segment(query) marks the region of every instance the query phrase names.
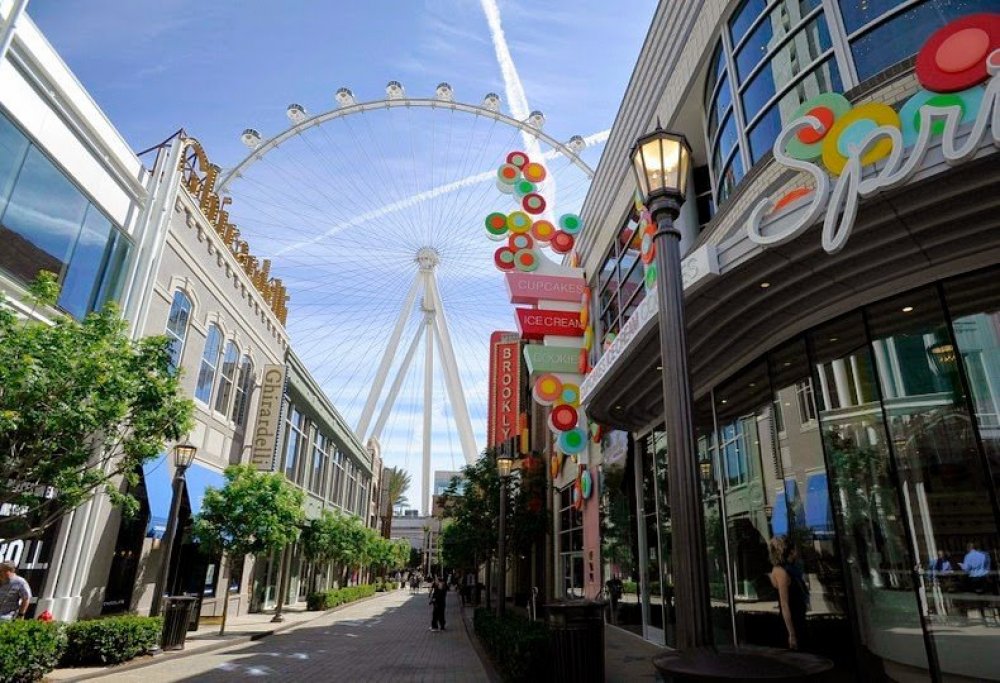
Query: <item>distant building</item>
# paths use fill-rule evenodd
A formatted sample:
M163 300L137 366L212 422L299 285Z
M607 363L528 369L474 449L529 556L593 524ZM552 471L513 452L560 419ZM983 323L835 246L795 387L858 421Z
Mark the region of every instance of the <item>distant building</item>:
M453 478L463 479L461 471L434 471L434 482L433 495L438 496L443 495L450 485ZM461 485L464 486L464 480Z

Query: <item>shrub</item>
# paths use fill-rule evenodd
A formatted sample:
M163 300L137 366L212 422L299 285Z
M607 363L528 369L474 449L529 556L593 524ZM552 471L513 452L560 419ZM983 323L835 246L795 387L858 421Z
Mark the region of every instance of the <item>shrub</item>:
M0 681L7 683L26 683L38 680L57 666L66 646L66 635L62 624L20 620L0 623Z
M373 595L376 591L376 586L372 584L363 584L365 585L354 586L313 593L307 596L307 610L326 610Z
M157 646L159 642L163 622L161 617L147 617L127 615L75 622L67 625L66 629L68 642L62 664L66 666L108 665L127 661Z
M522 681L543 680L548 677L551 658L549 652L548 630L544 623L530 621L521 617L509 614L499 619L490 609L480 608L474 612L474 629L481 642L491 655L502 678L506 681Z

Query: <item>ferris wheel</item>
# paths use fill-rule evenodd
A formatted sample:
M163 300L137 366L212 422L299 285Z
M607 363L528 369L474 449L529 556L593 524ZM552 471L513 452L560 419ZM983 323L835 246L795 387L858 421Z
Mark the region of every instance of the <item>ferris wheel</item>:
M431 468L453 470L476 459L485 440L489 335L494 330L510 329L513 319L501 274L493 267L494 244L483 238L483 217L492 211L509 209L513 199L497 192L496 169L512 150L523 149L547 167L546 198L558 213L578 212L594 171L582 158L587 146L603 142L603 136L573 136L563 143L543 131L545 116L536 111L522 121L503 112L499 96L489 92L478 105L457 101L449 84L440 83L431 97L409 97L400 83L392 80L377 99L361 100L345 87L337 91L333 108L312 115L301 104L288 105L284 130L267 138L250 128L240 138L250 151L240 162L220 174L219 191L231 198L230 217L257 253L272 261L272 271L284 280L291 297L287 326L295 351L361 439L379 440L385 465L411 469L418 454L421 462L418 490L423 513L430 513Z

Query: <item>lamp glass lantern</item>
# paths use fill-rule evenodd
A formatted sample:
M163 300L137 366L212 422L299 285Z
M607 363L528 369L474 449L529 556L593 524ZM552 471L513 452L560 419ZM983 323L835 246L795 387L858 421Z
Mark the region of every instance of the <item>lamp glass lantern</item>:
M172 452L174 460L175 467L180 470L185 470L191 465L197 452L197 447L192 444L186 439L185 442L180 444L175 445Z
M504 454L497 457L496 461L499 475L502 479L508 479L511 475L513 464L513 458L506 454Z
M686 194L686 188L690 163L690 149L684 136L666 131L658 126L654 131L638 139L634 145L630 155L638 186L646 201L662 197L672 198L681 203Z

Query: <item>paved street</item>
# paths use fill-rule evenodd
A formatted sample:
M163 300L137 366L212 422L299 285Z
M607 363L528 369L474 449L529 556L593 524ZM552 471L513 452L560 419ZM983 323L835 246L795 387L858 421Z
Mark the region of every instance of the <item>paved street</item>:
M141 681L145 683L172 681L240 681L252 678L280 681L342 681L354 683L364 681L437 681L460 682L489 680L462 626L458 594L450 594L447 612L447 630L442 633L429 632L430 610L426 594L413 595L403 590L352 606L256 642L222 650L177 659L96 679L104 681Z

